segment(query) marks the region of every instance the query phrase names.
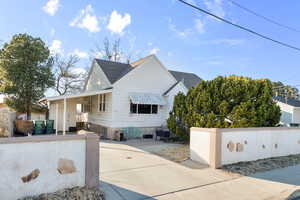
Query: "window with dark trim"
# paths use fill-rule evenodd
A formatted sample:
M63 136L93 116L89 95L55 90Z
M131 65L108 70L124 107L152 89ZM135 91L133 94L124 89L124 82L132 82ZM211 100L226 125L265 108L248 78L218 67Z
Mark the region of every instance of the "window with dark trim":
M99 94L98 97L98 110L99 112L102 111L104 112L106 108L106 95L104 94Z
M130 106L130 113L137 114L157 114L158 112L158 105L141 104L135 104L131 103Z

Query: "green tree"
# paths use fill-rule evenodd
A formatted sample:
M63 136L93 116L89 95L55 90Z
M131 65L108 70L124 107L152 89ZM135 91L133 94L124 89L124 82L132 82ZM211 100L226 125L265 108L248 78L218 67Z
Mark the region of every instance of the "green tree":
M280 109L272 99L273 95L272 84L268 79L253 80L249 78L236 76L220 77L210 81L202 81L194 88L190 89L186 96L179 94L175 97L174 106L172 111L168 120L168 125L169 129L183 139L189 138L189 131L190 127L215 128L227 128L250 127L268 127L275 126L278 124L280 117Z
M12 40L9 42L4 44L2 49L0 51L0 93L5 93L8 97L6 103L15 109L19 112L26 112L28 119L31 119L31 114L32 106L36 104L40 98L44 97L44 94L46 90L54 85L54 77L51 71L53 60L50 54L49 50L45 44L40 38L36 38L26 34L18 34L13 36Z

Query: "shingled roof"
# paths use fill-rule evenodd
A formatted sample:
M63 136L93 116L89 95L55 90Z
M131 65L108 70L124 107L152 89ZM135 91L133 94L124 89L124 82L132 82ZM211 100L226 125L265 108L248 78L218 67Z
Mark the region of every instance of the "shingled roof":
M113 84L134 68L129 64L122 63L109 61L105 60L97 59L95 59L99 65L102 69L111 84Z
M138 64L133 66L130 64L123 63L110 61L98 59L95 59L98 64L101 68L107 77L111 84L113 84L123 77L124 76L129 72L135 68ZM201 81L201 78L200 78L196 75L192 73L181 72L177 71L173 71L169 70L169 71L178 82L182 81L185 86L189 89L193 87Z
M300 107L300 101L296 99L291 98L287 98L279 96L275 96L277 97L273 97L274 100L279 102L287 104L291 106L298 107Z
M175 71L173 71L169 70L169 71L174 77L177 81L182 81L185 86L189 89L193 87L199 83L202 79L197 76L196 74L183 72Z

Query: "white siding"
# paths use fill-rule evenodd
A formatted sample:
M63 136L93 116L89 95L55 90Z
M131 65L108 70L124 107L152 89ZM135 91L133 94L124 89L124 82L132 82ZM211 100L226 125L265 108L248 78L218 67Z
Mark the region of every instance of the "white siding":
M92 107L91 112L87 113L85 113L89 122L91 123L100 125L105 126L111 126L112 122L112 94L107 92L106 97L106 108L105 112L98 112L98 99L97 95L92 96ZM76 127L76 117L77 113L76 109L76 105L84 102L87 103L87 99L91 97L85 97L83 98L67 99L67 130L69 126L70 127ZM58 114L59 112L58 119L58 131L62 131L63 129L63 101L54 101L50 103L49 115L49 119L54 120L56 120L56 106L55 102L59 104L58 109ZM56 126L55 125L56 121L54 124L54 128Z
M149 57L146 61L139 66L134 69L116 83L113 87L112 107L113 107L112 113L113 123L113 127L153 127L160 126L164 123L166 115L167 110L167 106L159 106L158 110L158 114L130 114L130 102L128 92L139 92L154 93L162 95L168 89L176 82L175 78L165 69L155 57Z
M63 129L63 122L64 106L63 101L55 101L50 103L49 115L49 119L52 120L54 120L54 130L56 127L56 107L56 103L58 103L58 131L62 131ZM67 125L66 124L67 130L67 132L69 127L76 127L76 104L79 102L75 99L68 99L67 102L67 117L66 121Z
M296 111L295 113L295 107L289 105L284 103L278 102L277 101L277 105L279 105L281 112L281 116L280 121L282 124L299 123L300 123L300 112Z
M88 121L94 124L103 125L101 126L106 126L110 127L112 124L112 93L107 93L106 96L106 106L105 111L98 111L98 95L92 96L92 112L90 113L88 113Z
M86 91L90 91L97 90L105 88L110 87L111 84L110 83L106 77L104 73L101 69L99 65L95 62L93 62L91 69L90 75L88 81L87 79Z
M50 120L54 120L54 129L56 129L56 120L57 120L58 124L58 131L62 131L63 129L63 102L61 101L56 101L54 102L50 102L49 117ZM58 104L58 114L57 119L56 118L56 104Z
M169 115L170 112L173 108L174 101L174 97L179 93L181 92L185 94L186 95L188 91L186 87L182 84L184 83L180 83L178 84L167 94L166 98L167 102L167 106L166 119L170 116Z
M31 120L46 120L46 114L42 113L31 113Z
M293 123L300 123L300 108L296 107L294 107L293 118Z

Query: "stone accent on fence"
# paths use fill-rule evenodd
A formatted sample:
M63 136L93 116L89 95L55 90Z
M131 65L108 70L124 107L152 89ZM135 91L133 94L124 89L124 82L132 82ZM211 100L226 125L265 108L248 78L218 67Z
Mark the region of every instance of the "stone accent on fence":
M67 188L78 186L78 187L99 188L99 138L96 134L88 133L83 135L48 135L38 136L18 137L0 138L0 161L1 165L0 176L0 199L13 200L28 196L33 196L61 190Z
M0 108L0 137L9 137L13 136L13 134L14 124L13 124L16 117L16 112L12 111L8 108Z
M191 128L190 141L190 152L192 160L208 165L213 168L219 168L226 165L242 162L248 162L262 159L273 158L291 155L300 154L300 127L272 127L250 128Z

